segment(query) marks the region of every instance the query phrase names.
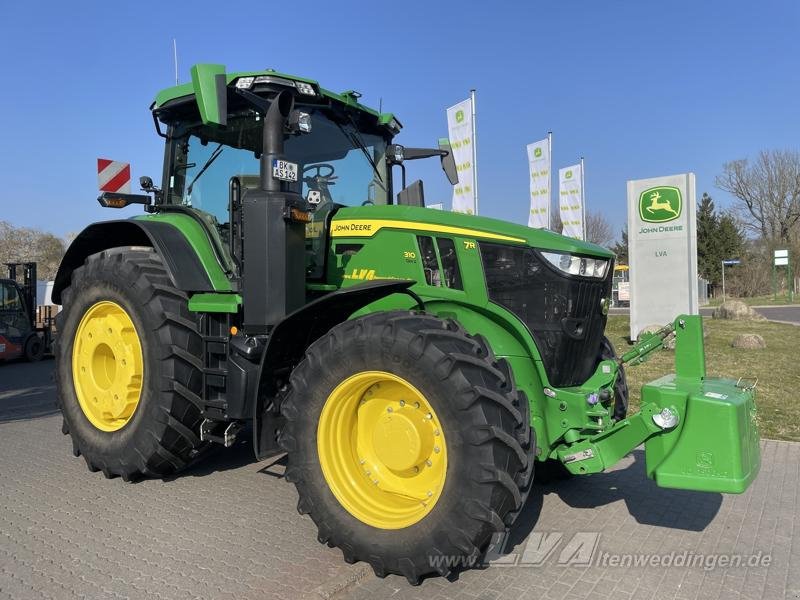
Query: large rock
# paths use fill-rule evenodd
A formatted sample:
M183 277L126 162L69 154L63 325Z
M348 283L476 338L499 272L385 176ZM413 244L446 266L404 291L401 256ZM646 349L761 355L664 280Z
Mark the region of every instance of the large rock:
M727 300L715 309L712 315L714 319L737 320L765 320L765 318L750 307L744 303L738 300Z
M766 343L763 337L757 334L749 333L737 335L732 341L731 346L735 348L752 349L762 349L766 348Z

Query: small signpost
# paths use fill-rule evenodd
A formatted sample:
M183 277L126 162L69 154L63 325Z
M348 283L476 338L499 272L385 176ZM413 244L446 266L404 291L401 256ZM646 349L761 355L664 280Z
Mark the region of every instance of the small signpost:
M777 283L778 279L777 268L782 266L786 267L786 278L788 299L791 303L793 300L793 286L792 267L789 258L789 251L785 249L774 250L773 273L773 289L774 299L777 300L778 287Z
M726 296L725 289L725 266L733 266L741 264L741 259L726 259L721 261L722 267L722 299L724 303Z

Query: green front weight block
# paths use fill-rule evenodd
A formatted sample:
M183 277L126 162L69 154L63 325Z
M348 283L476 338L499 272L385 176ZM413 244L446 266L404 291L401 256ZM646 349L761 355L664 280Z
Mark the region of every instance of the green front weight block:
M683 417L675 427L648 439L645 444L647 475L662 487L726 493L743 493L756 476L760 465L760 446L755 414L754 390L729 379L706 379L698 386L690 386L671 375L645 385L642 398L661 406L675 405Z
M647 338L623 356L623 361L641 362L648 355L660 348L663 337L673 332L676 336L676 373L643 385L641 410L605 430L572 444L567 438L555 454L572 474L597 473L611 466L640 444L644 443L647 475L662 487L725 493L743 493L756 476L760 466L760 446L756 418L755 383L706 377L701 317L683 315L656 336Z

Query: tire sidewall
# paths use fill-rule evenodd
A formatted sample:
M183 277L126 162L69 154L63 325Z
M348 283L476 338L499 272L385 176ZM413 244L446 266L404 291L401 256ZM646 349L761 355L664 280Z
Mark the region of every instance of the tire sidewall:
M104 457L106 464L122 459L129 450L135 447L139 437L144 434L142 423L156 416L159 394L154 382L158 381L158 362L153 352L157 347L156 333L152 325L158 321L148 303L148 299L136 286L136 281L125 281L120 270L93 268L90 277L82 277L83 272L73 278L63 310L64 314L60 326L57 359L57 378L63 413L73 435L85 454ZM108 432L100 430L89 421L79 404L73 383L72 362L75 335L79 324L88 309L96 303L104 300L114 302L122 307L133 322L142 349L143 379L140 400L130 420L119 430ZM101 259L100 264L107 263Z

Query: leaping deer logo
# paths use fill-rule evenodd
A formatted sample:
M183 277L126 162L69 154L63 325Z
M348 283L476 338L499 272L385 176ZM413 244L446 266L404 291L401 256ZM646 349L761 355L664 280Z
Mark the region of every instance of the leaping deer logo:
M651 202L650 205L644 208L651 214L659 210L664 210L671 213L677 218L680 214L675 210L667 199L661 200L661 195L659 191L656 191L650 194L649 198Z

